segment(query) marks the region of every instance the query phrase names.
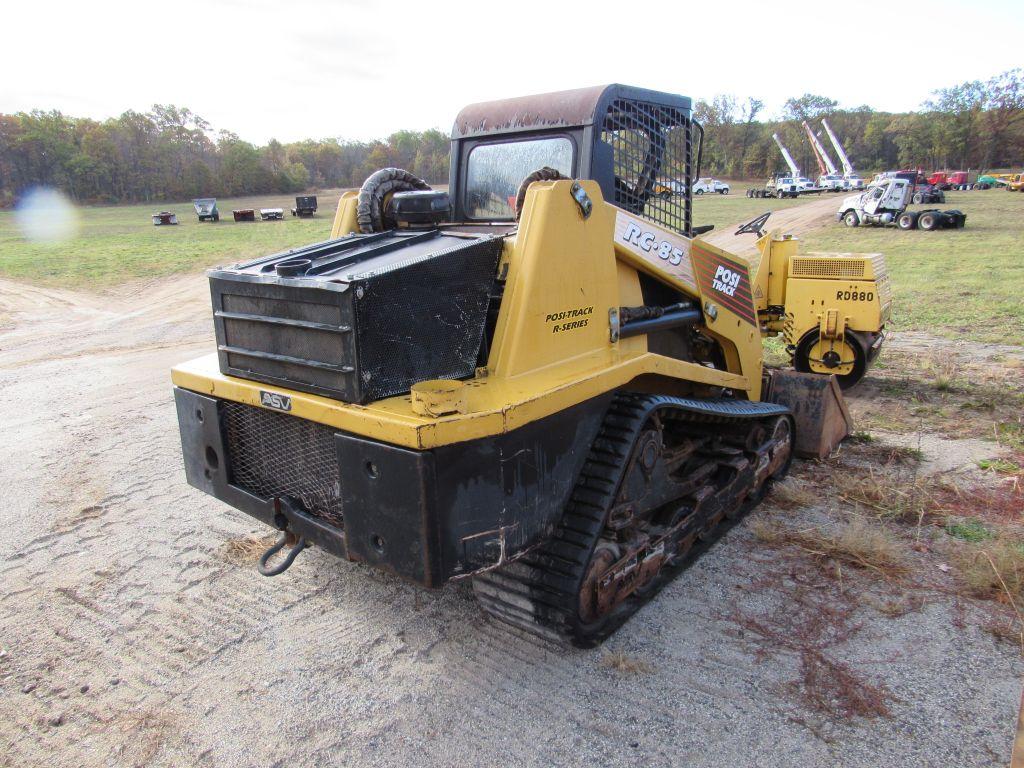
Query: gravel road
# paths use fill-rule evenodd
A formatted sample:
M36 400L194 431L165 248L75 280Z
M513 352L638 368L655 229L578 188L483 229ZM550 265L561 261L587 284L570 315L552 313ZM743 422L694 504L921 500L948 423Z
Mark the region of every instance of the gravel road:
M793 687L801 673L799 656L756 643L737 616L788 608L793 565L760 547L748 521L736 528L599 651L557 649L483 618L466 585L428 592L311 549L288 572L274 580L260 577L235 544L265 533L252 520L185 485L167 368L211 349L212 335L205 278L197 274L100 298L0 282L0 483L5 497L0 522L0 766L397 766L974 766L1007 764L1024 668L1017 653L963 618L956 600L937 600L895 619L867 610L857 614L859 630L835 652L891 689L889 717L829 717L809 706ZM797 523L815 511L788 513Z

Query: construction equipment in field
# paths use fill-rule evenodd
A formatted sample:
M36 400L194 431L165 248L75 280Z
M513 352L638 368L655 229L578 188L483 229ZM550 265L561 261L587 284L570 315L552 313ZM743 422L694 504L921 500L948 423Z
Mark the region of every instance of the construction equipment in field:
M798 179L793 177L781 176L773 176L768 179L762 187L751 188L746 191L747 198L796 198L800 193L800 189L798 185Z
M193 204L199 221L219 222L219 212L217 206L217 202L215 198L202 198L193 200Z
M295 206L291 210L291 215L301 218L310 218L314 216L317 210L318 205L317 196L313 195L307 196L297 196L295 199Z
M946 210L930 209L914 211L906 210L912 202L921 202L921 194L915 191L915 184L901 172L872 183L864 192L844 198L837 211L836 218L850 228L862 225L885 226L895 226L902 230L921 229L927 231L939 229L961 228L965 227L966 215L958 210Z
M283 220L284 209L280 208L261 208L259 211L260 219L264 221L273 220Z
M256 222L256 213L255 209L237 209L232 211L233 218L235 222Z
M757 255L750 263L752 292L762 334L767 337L783 336L796 371L834 376L841 387L846 389L858 383L876 358L884 340L885 325L891 314L892 292L883 254L815 253L798 254L798 238L777 231L764 231L770 211L737 229L736 235L751 234L757 236Z
M690 98L618 85L471 105L462 110L453 127L449 192L436 191L404 170L383 169L340 198L329 241L210 271L217 353L175 367L172 376L188 482L282 532L261 560L261 573L280 574L309 543L430 588L470 577L481 605L495 617L544 637L590 647L606 638L784 475L795 452L826 454L851 428L834 378L764 369L758 292L778 290L747 262L694 236L691 189L699 174L703 130L692 118ZM655 186L667 181L688 192L661 197Z
M819 168L819 177L816 183L819 188L829 191L836 192L850 189L850 182L839 173L825 149L807 122L803 120L802 125L808 138L817 163Z
M806 177L802 176L800 168L796 164L788 150L782 143L777 133L773 133L772 137L779 149L789 169L795 185L796 185L798 194L802 194L808 192L819 191L812 180Z
M155 226L168 225L177 225L178 223L177 217L175 213L167 211L162 211L152 215L152 222Z
M849 188L858 190L864 188L865 184L863 178L855 172L853 166L835 133L834 133L826 120L822 119L821 123L835 150L843 168L843 178L848 182Z

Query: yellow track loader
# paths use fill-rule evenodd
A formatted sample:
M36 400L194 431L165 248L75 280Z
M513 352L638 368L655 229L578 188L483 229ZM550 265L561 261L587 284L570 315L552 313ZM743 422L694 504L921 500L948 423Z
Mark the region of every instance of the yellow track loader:
M217 353L177 366L172 373L187 479L191 484L281 531L278 541L260 560L260 572L276 576L309 544L430 588L470 577L481 605L493 616L542 636L590 647L609 635L730 524L757 503L798 453L823 454L848 432L849 421L834 377L764 370L761 326L775 327L775 285L745 260L694 238L690 191L698 174L702 129L692 120L690 99L619 84L473 105L462 110L453 127L449 192L435 191L402 170L384 168L339 202L331 240L210 271ZM657 196L656 183L676 183L686 194ZM791 257L786 291L794 292L796 257Z

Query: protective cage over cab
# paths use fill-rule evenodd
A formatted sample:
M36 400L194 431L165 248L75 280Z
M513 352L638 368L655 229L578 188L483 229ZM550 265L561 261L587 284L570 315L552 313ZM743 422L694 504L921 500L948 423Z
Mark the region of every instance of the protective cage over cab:
M454 220L464 222L514 220L516 195L524 178L542 167L552 168L567 178L589 178L598 182L605 199L624 209L688 236L692 235L691 182L699 173L703 129L692 120L690 98L633 87L615 84L473 104L461 110L453 125L450 189L455 191Z

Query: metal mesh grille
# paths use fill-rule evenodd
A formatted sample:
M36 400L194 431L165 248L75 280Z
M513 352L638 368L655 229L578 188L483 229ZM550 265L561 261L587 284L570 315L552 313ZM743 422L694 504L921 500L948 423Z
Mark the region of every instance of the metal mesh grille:
M290 496L298 500L310 514L339 527L343 524L341 505L339 472L335 449L334 430L329 427L292 416L234 402L223 402L221 406L232 484L263 498Z
M691 222L690 197L687 185L691 175L691 137L689 120L682 111L654 104L626 99L615 99L610 106L602 127L601 140L612 147L615 182L615 203L626 210L684 234L689 234Z
M865 276L865 265L862 259L816 258L798 257L793 259L792 264L791 274L795 276L810 277L826 277L859 279Z

